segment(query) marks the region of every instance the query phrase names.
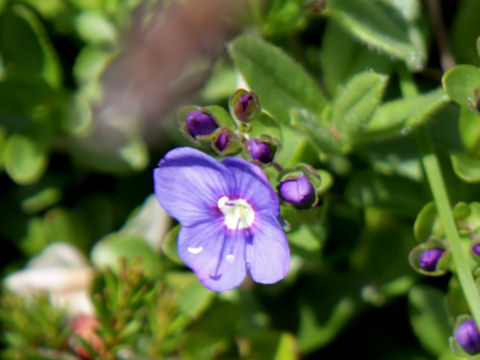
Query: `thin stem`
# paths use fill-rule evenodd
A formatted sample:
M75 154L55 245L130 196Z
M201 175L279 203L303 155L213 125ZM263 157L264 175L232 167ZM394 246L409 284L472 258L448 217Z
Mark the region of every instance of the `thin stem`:
M447 190L444 181L440 166L434 150L433 144L427 129L423 124L416 129L417 144L419 148L422 162L438 213L442 222L449 246L452 255L460 285L462 289L474 319L478 326L480 326L480 295L478 291L468 264L468 260L462 247L460 238L458 234L452 212ZM400 81L401 92L406 97L417 95L418 91L412 76L403 64L397 67L397 71Z
M423 125L417 129L417 141L422 157L422 161L430 188L446 235L457 273L458 278L473 317L478 327L480 324L480 296L471 273L465 253L461 245L461 241L456 228L449 200L448 195L437 158L433 150L433 145L427 130Z

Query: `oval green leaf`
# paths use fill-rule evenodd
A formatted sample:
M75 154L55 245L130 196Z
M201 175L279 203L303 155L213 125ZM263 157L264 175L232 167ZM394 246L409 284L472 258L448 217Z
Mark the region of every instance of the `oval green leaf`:
M480 87L480 71L477 67L470 65L459 65L452 68L445 73L442 78L443 87L450 98L457 103L465 107L469 107L471 103L476 103L476 99L474 99L476 89Z
M387 54L405 61L411 70L418 70L422 68L426 59L426 53L422 39L418 29L412 23L408 23L403 17L399 16L394 17L390 14L395 13L399 15L397 10L393 8L387 9L386 5L379 2L368 0L331 0L329 3L330 14L334 20L338 22L343 28L362 41L375 47L379 50Z
M452 154L451 157L453 168L456 174L463 180L467 182L480 182L480 159L475 159L463 154Z
M24 73L36 76L41 76L53 87L57 87L61 85L62 79L61 68L53 47L48 38L46 31L34 12L28 7L19 3L15 3L3 13L0 19L0 51L8 71L16 73Z
M47 158L45 150L30 138L26 136L18 134L14 134L9 137L5 146L4 158L6 171L11 178L17 183L22 185L31 184L37 181L43 174L47 166Z
M255 90L259 94L260 105L282 124L288 124L290 110L294 108L306 109L316 114L320 114L326 102L323 94L313 79L303 68L280 49L258 38L247 36L242 36L237 38L230 44L229 49L236 67L251 89Z
M350 80L335 100L332 106L332 123L337 131L339 131L345 142L350 144L357 138L359 133L367 123L376 107L380 102L387 83L387 76L376 73L372 71L367 71L354 76Z

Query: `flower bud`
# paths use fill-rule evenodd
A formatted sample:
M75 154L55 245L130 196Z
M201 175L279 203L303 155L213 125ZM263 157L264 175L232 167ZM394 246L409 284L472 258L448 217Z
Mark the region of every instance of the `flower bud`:
M471 248L471 252L475 255L479 257L480 257L480 243L478 242L476 242L472 244Z
M424 250L420 255L419 258L419 267L424 270L427 271L435 271L439 260L443 255L445 251L445 250L438 248L432 248Z
M217 132L216 136L212 139L211 146L215 152L222 156L229 156L237 154L242 150L243 146L238 136L229 128L223 128Z
M323 176L313 167L304 163L299 163L293 168L284 169L279 175L277 190L280 197L284 202L289 203L298 210L305 210L313 208L321 203L322 199L321 197L331 185L331 181L327 173L323 171Z
M189 112L186 116L185 121L186 128L191 135L195 138L198 136L204 136L212 134L218 127L218 125L213 118L213 117L199 110L194 110Z
M455 331L455 339L460 346L463 350L470 354L476 354L480 352L480 334L474 320L470 318L460 324Z
M450 252L447 247L445 241L433 235L431 235L426 242L420 243L411 250L408 257L408 261L414 270L424 275L431 276L439 276L443 275L449 271L451 258Z
M229 101L230 109L231 113L236 119L242 122L249 122L255 119L259 112L261 108L259 103L257 94L253 91L249 91L242 89L238 89L232 96Z
M250 139L246 144L246 150L249 155L253 161L263 165L272 163L276 152L279 147L278 141L274 139L269 138L265 137L260 139Z
M281 198L285 201L294 205L299 206L303 205L307 203L311 200L314 195L314 190L313 186L309 180L306 176L302 174L297 178L287 179L281 183L279 187L279 191Z
M230 141L229 140L229 134L226 132L221 132L217 138L215 142L215 147L221 151L225 150Z
M270 146L267 144L259 140L255 139L252 139L248 141L248 147L252 160L256 160L266 164L267 163L271 162L273 159L273 152Z

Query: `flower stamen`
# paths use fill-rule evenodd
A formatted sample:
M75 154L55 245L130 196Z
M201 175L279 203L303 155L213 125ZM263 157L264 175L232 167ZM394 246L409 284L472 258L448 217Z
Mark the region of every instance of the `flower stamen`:
M229 229L234 230L238 230L248 228L253 224L255 217L255 212L252 207L247 201L243 199L239 199L231 200L226 196L222 196L218 201L217 205L220 210L224 216L224 223Z

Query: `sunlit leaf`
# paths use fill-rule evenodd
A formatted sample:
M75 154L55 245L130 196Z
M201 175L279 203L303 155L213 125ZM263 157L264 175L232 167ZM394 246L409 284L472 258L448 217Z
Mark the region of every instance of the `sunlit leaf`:
M368 123L362 135L363 140L371 140L386 137L405 135L412 131L415 127L429 120L432 115L448 102L448 98L442 89L438 89L427 93L419 95L387 102L379 106Z
M288 124L290 110L294 108L304 109L316 114L320 114L326 101L315 81L305 71L302 67L280 49L260 39L249 36L242 36L237 38L230 44L229 48L236 67L251 89L258 93L262 107L270 113L274 119L284 124Z
M426 59L426 53L418 30L402 18L401 14L394 14L397 9L390 7L382 6L377 2L366 0L351 1L347 0L331 0L329 4L330 15L341 25L354 36L388 54L406 62L410 68L417 71L422 68Z
M322 122L319 117L305 110L293 109L291 112L291 125L301 131L311 142L319 152L327 154L340 154L344 150L340 142L340 135L336 133L332 126L329 126L326 122Z
M333 125L347 143L351 144L358 137L359 133L366 125L372 113L381 100L387 81L387 77L383 75L368 71L354 76L346 85L336 98L332 105L332 116L331 121Z
M48 161L45 149L34 141L34 140L26 136L18 134L14 134L9 137L5 146L4 160L5 162L5 168L10 177L19 184L30 184L35 182L42 176L46 169Z
M372 70L378 73L388 74L391 70L393 62L388 56L379 53L358 42L338 24L334 21L329 19L323 36L320 54L321 63L323 71L323 81L331 94L336 95L337 91L342 88L346 81L355 74L369 70Z
M459 131L462 141L469 155L470 155L474 158L480 157L480 114L471 110L470 108L465 107L461 107L460 113L459 124Z
M467 182L480 182L480 159L472 158L466 155L460 154L452 154L451 157L453 168L456 174L463 180Z
M470 65L459 65L452 68L445 73L442 78L443 85L446 92L451 99L462 106L467 107L474 105L478 102L475 96L476 89L480 89L480 71L477 67Z

